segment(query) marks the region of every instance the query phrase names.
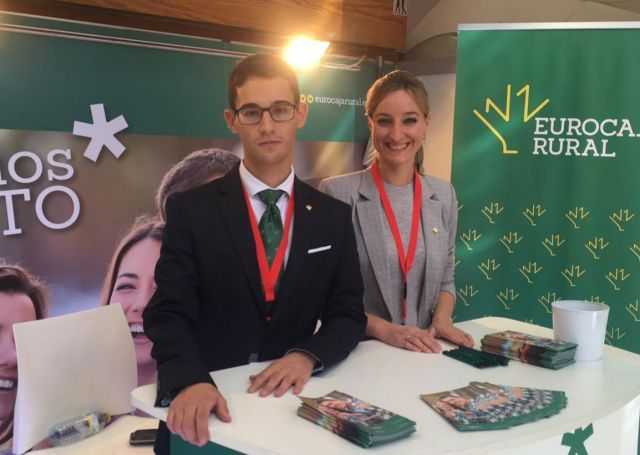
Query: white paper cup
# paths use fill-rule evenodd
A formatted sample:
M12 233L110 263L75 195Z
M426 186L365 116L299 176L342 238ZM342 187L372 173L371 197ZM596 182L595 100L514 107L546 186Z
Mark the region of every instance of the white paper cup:
M599 360L602 356L604 341L609 310L609 306L603 303L569 300L561 300L552 303L552 315L554 336L555 340L573 342L578 344L575 356L575 361L586 362Z

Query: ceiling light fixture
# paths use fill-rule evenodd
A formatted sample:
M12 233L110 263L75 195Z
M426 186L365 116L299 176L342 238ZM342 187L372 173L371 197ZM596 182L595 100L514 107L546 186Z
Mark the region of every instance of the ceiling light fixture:
M319 41L310 39L303 37L295 37L292 41L285 49L284 54L284 58L289 64L295 68L308 68L317 64L326 52L330 43L327 41Z

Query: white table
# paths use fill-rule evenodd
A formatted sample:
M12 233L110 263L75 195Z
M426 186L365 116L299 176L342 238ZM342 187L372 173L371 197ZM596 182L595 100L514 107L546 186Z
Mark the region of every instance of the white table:
M490 453L555 453L568 454L569 448L560 443L563 434L594 423L594 435L584 443L589 453L602 453L600 448L606 448L608 454L636 453L640 407L640 356L605 345L603 360L591 363L578 363L556 371L511 361L508 367L477 369L442 355L414 353L385 345L377 341L367 341L360 344L343 363L310 380L303 392L304 396L317 397L334 390L342 391L417 421L417 432L407 439L368 449L369 453L393 454ZM249 376L263 369L267 363L255 363L244 366L212 372L212 377L227 400L233 421L226 425L212 416L209 421L210 441L250 454L297 454L314 455L359 453L363 449L295 415L301 400L289 393L280 398L262 398L246 392ZM568 398L568 407L554 417L505 430L474 432L459 432L420 399L419 395L463 387L472 380L565 391ZM484 334L509 329L551 337L552 331L542 327L502 318L484 318L457 324L475 338L477 347ZM166 420L167 408L153 408L156 391L155 384L136 388L132 393L132 404L155 417Z

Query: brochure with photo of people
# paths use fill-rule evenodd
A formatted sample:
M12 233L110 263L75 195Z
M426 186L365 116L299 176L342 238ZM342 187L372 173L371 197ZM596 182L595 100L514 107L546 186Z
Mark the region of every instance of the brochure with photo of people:
M415 431L416 422L358 399L350 395L338 391L334 391L319 398L301 397L302 403L297 412L298 415L362 447L370 447L399 439L408 436Z
M545 338L515 331L505 331L486 335L481 339L482 350L491 354L502 355L526 363L552 369L559 369L575 363L575 355L577 344L569 342L557 341L549 338Z
M420 397L459 431L471 431L505 429L510 427L532 422L558 414L567 404L567 397L563 391L548 390L514 386L498 385L486 382L479 382L473 381L467 386L458 389L424 395Z

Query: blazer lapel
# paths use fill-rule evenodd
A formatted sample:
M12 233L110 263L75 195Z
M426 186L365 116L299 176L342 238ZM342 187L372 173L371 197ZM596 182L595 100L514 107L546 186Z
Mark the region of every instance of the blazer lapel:
M434 198L435 194L433 189L426 179L422 177L423 187L421 214L423 233L425 244L426 261L423 290L423 295L430 295L434 287L439 285L440 276L435 271L436 268L434 262L438 253L442 247L438 244L442 241L444 234L441 213L441 202ZM423 305L419 305L418 310L417 320L420 321L424 319L423 312L430 310Z
M383 300L390 315L397 316L398 306L392 305L390 289L391 275L386 253L385 233L384 224L388 222L385 217L379 194L372 176L370 172L365 172L362 177L359 190L361 197L356 204L356 211L368 257L381 292Z
M239 174L239 167L237 167L221 178L219 187L220 197L218 198L223 218L241 262L250 288L254 295L256 304L262 315L266 318L266 312L264 298L256 255L255 245L249 219L248 211Z

